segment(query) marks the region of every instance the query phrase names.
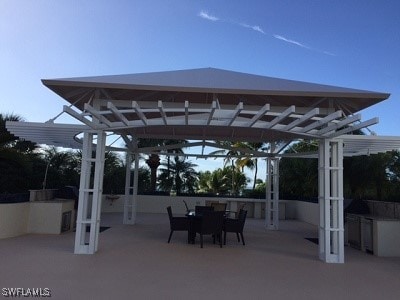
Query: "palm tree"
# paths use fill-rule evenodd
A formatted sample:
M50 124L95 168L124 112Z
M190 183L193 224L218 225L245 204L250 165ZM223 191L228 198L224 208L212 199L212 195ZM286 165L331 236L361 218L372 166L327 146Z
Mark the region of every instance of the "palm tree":
M31 184L30 175L32 172L33 162L36 158L36 154L32 151L35 149L35 144L30 142L20 140L12 134L6 129L6 121L23 121L23 118L14 114L0 114L0 192L18 192L27 190L28 188L32 188Z
M159 177L160 181L160 186L163 190L168 191L175 188L176 192L178 195L184 192L189 192L193 193L195 184L198 178L198 174L194 169L197 165L175 156L173 161L169 163L169 167L167 162L163 162L161 165L164 167L160 169L161 173Z
M229 193L229 190L231 195L238 195L242 192L245 187L247 183L247 179L245 175L239 169L234 166L230 166L228 167L220 168L212 172L208 171L204 172L200 172L198 186L199 193L200 192L212 193L218 195L225 195Z
M294 197L316 197L318 194L318 159L302 158L282 158L279 165L280 169L279 172L280 180L280 192L282 195ZM303 141L292 145L285 153L314 152L318 150L318 143L315 141Z
M56 188L60 188L69 185L75 186L79 186L80 170L82 155L81 151L71 151L61 150L58 148L53 146L51 147L46 147L41 149L41 154L42 160L45 164L45 169L39 173L44 174L42 178L43 178L42 187L44 190L47 187ZM106 156L106 164L107 162L107 154Z
M212 172L208 171L199 173L198 191L205 193L212 193L218 195L222 195L227 194L230 188L229 182L229 178L224 173L221 168L217 169Z
M151 187L150 185L151 192L155 192L156 190L157 174L157 170L160 165L160 158L159 154L153 153L148 156L145 163L149 166L151 173ZM159 146L168 145L185 142L184 140L173 140L153 139L139 139L138 142L139 149L145 147L155 147ZM182 148L175 148L177 149L168 150L169 153L183 153ZM168 167L169 165L169 155L168 157ZM168 176L169 178L169 173Z
M226 156L224 160L224 168L231 162L233 167L233 164L243 172L244 168L246 167L250 170L254 170L253 187L252 189L255 190L257 178L258 170L258 158L251 155L246 152L246 150L251 150L255 151L266 150L265 143L259 142L258 143L252 142L233 142L225 141L220 143L227 147L231 147L231 150L218 150L213 152L212 154L225 154ZM236 184L232 181L232 187ZM232 167L232 173L234 170ZM235 178L232 175L231 178ZM234 194L233 190L231 194Z
M151 174L150 177L150 192L156 192L157 170L160 164L160 158L158 154L153 153L153 154L148 155L148 157L145 161L148 166L149 166ZM139 139L138 142L139 152L140 148L147 147L154 147L161 146L163 140L153 139Z
M246 186L248 182L248 180L245 175L240 169L240 168L233 166L229 166L231 167L226 167L222 169L222 173L225 174L225 175L228 180L231 193L231 195L236 196L238 196L243 190Z
M167 146L170 145L172 145L184 143L188 142L185 140L176 140L166 139L168 140L163 140L163 144ZM178 148L174 149L168 149L167 152L168 153L182 154L184 153L182 149L183 148ZM171 156L169 154L167 157L167 162L168 176L169 178L170 160Z
M230 184L229 184L231 191L231 195L235 194L234 190L235 182L233 182L235 178L234 174L233 173L235 169L234 165L236 156L240 155L241 152L237 150L226 150L220 149L222 150L217 150L211 153L212 154L217 154L221 155L221 154L225 155L223 167L226 168L230 163L231 165L231 173L229 177L230 179ZM219 143L222 144L220 145L227 147L234 147L232 146L238 142L223 141Z
M116 152L108 151L105 154L104 172L103 189L103 193L116 194L124 193L125 184L126 168L120 156Z
M52 187L59 187L60 182L65 180L64 174L64 170L69 169L70 165L71 155L69 152L63 151L58 151L57 147L51 146L53 147L44 148L42 156L44 161L46 162L46 169L44 174L44 178L42 186L45 190L47 183L47 181L49 170L52 174L51 178L53 182Z
M9 121L15 121L17 122L22 121L22 117L12 114L5 114L5 115L0 113L0 149L5 149L3 148L11 147L13 143L15 143L18 139L6 129L6 122Z
M246 155L238 158L235 163L242 171L246 167L250 170L254 170L253 186L252 188L254 192L256 185L258 170L258 158L252 156L248 154L244 154ZM252 150L254 151L265 150L265 144L261 142L256 143L254 142L240 142L234 144L233 147Z

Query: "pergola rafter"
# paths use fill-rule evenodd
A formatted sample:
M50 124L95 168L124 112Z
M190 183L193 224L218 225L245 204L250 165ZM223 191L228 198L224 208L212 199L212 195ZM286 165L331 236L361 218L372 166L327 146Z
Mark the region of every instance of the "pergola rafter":
M241 102L239 102L237 106L230 119L231 120L228 120L226 125L229 126L233 125L232 124L240 114L240 113L243 109L243 103Z
M299 131L303 133L305 133L317 128L320 128L333 121L333 120L340 119L342 116L342 112L343 111L339 110L324 117L316 122L314 122L304 127Z
M164 101L160 100L156 103L146 103L143 108L137 101L132 101L132 109L118 108L111 102L107 102L106 106L96 109L89 104L85 104L84 111L80 112L65 106L64 111L94 129L120 130L124 129L157 126L186 126L229 127L237 129L270 129L290 133L309 138L331 138L369 126L378 122L376 118L356 124L361 118L359 114L343 117L340 110L327 116L320 116L320 108L311 109L303 114L296 112L296 107L292 105L280 113L271 111L271 106L267 104L258 108L245 109L242 101L233 108L227 108L218 104L215 100L207 107L192 106L189 101L185 101L183 106L176 106L168 108ZM230 139L235 139L234 131Z
M167 116L165 111L163 105L162 101L158 101L158 105L159 111L164 123L164 125L168 125L167 120Z
M296 120L295 120L289 124L284 127L283 130L287 131L307 121L313 117L319 114L319 108L314 108L307 113Z
M118 110L112 102L108 102L107 104L107 108L113 113L117 120L119 120L126 126L130 126L130 122L128 120L124 115L123 113Z

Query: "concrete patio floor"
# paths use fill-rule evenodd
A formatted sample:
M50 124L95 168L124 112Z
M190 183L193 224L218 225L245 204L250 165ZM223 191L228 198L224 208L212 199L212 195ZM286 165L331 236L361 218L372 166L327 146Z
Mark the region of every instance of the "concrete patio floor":
M13 287L28 288L49 288L53 299L245 299L400 299L400 258L381 258L347 247L345 249L345 264L326 264L318 259L318 246L304 238L318 236L315 226L297 221L281 221L279 232L264 230L263 220L248 219L245 228L246 247L238 243L234 234L228 235L227 244L221 249L207 238L203 249L198 245L186 245L186 233L175 232L169 245L167 241L169 232L169 222L166 214L139 214L137 225L122 225L122 214L108 214L102 216L102 226L112 226L100 234L99 251L94 255L73 255L74 236L72 232L59 235L28 235L0 240L0 289Z

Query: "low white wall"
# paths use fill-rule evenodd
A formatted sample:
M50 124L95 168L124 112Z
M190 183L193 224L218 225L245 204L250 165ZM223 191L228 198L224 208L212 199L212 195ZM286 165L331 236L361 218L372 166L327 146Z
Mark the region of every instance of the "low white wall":
M299 201L293 201L295 206L296 216L295 214L295 219L308 223L319 226L319 205L318 203L314 203Z
M106 194L102 196L102 201L101 212L123 212L124 208L124 202L125 196L123 195L118 195L118 198L113 200L108 199Z
M296 217L297 211L296 213L297 207L297 202L299 201L293 200L280 200L280 203L284 204L285 210L285 219L288 220L292 220L296 219Z
M240 205L245 204L248 211L248 218L264 218L265 214L265 200L240 198L219 198L197 197L166 196L144 195L138 195L137 208L137 212L142 213L166 213L166 207L171 206L174 214L186 214L186 208L183 201L184 199L187 203L189 208L193 210L196 205L205 205L209 202L214 202L227 203L227 209L234 211L237 211L237 209ZM112 199L103 194L102 203L102 212L123 212L124 208L124 202L125 196L121 195L116 199ZM286 219L286 209L287 201L280 201L279 206L279 219Z
M26 202L24 203L4 204L0 204L0 239L5 238L13 237L25 234L27 233L28 224L30 207L30 203Z
M166 213L166 207L171 206L174 214L186 214L186 208L183 202L184 199L190 208L193 208L197 205L205 205L206 199L204 198L189 197L167 196L143 195L138 195L137 208L137 212L144 213ZM124 203L125 195L119 195L119 199L111 200L106 196L108 195L103 195L102 202L102 212L123 212L124 208Z

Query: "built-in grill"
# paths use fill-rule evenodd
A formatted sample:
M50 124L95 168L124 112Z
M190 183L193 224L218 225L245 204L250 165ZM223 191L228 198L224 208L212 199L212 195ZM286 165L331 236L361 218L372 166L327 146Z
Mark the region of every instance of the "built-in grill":
M347 244L355 248L372 253L373 251L373 222L371 217L369 217L370 213L369 207L365 201L359 200L352 200L349 204L344 210L345 216L345 226L346 238Z
M62 219L61 228L61 232L65 232L70 230L71 228L71 223L72 211L69 211L62 213Z

